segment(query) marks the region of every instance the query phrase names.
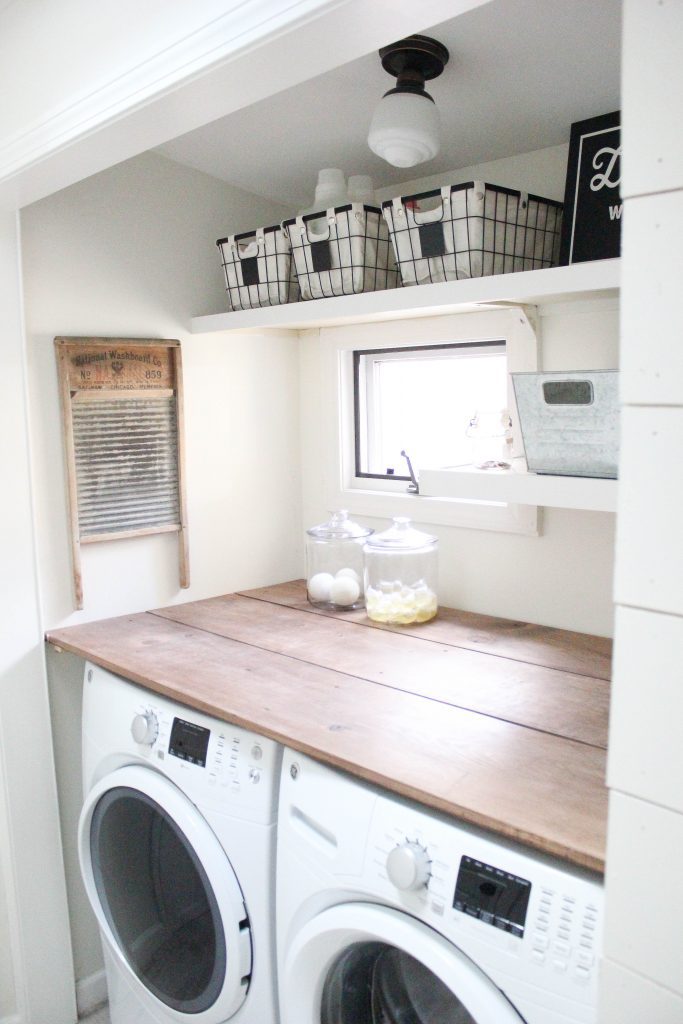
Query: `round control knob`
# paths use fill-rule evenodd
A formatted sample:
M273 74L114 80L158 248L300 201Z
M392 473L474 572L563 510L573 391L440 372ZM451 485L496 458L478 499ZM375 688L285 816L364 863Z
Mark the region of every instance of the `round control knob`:
M391 850L387 857L386 866L388 878L397 889L404 891L418 890L426 886L430 876L431 861L426 849L418 843L414 841L405 840Z
M135 715L131 724L131 734L136 743L143 745L152 745L156 739L158 734L158 722L155 714L149 710L145 712Z

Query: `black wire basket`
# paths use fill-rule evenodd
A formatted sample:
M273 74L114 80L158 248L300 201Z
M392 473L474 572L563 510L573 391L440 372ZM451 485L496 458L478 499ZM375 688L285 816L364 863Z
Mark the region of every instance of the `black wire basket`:
M432 283L552 267L558 264L562 213L562 203L482 182L468 182L410 196L400 197L384 202L382 208L389 230L403 285Z
M399 276L395 261L387 225L380 209L362 204L352 204L287 220L282 224L290 239L293 261L302 299L306 300L380 290L396 287L399 283Z
M229 305L232 311L280 304L297 301L300 297L292 262L289 237L280 224L250 232L233 235L216 241L220 253Z

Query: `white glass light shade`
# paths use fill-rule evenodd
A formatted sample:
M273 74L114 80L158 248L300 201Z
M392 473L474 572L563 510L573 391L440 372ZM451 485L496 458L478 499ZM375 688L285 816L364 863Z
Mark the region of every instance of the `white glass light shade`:
M375 110L369 130L368 143L370 149L389 163L398 167L410 167L433 158L440 150L440 118L435 104L428 96L409 92L393 92L383 97Z

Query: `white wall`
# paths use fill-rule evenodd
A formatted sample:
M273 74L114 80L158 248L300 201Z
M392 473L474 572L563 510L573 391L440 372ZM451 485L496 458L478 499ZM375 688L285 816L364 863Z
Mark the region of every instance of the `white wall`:
M21 217L25 284L30 403L38 558L43 621L49 627L151 608L292 578L301 572L301 514L298 457L298 348L292 336L190 336L190 316L227 308L215 238L279 220L281 208L151 153L111 169L23 210ZM162 535L84 546L83 551L84 610L74 612L54 335L89 335L180 338L184 373L191 588L179 590L176 535ZM50 652L48 667L76 973L77 980L86 978L101 966L98 939L78 878L74 841L80 798L80 660Z
M671 131L671 113L683 105L683 71L680 58L683 35L683 4L664 0L626 0L624 7L623 171L622 346L622 407L623 438L615 584L617 606L608 775L610 798L606 884L607 907L601 1024L640 1020L679 1024L683 1019L683 974L680 967L683 944L683 887L679 870L683 859L683 700L680 677L683 654L683 534L680 527L681 488L680 453L683 443L683 376L681 290L683 259L680 241L683 224L683 148L680 131Z
M612 581L615 515L545 508L541 517L541 536L534 537L426 524L423 528L439 538L439 582L441 603L453 607L601 635L613 635ZM549 370L618 368L618 301L601 299L590 302L540 306L541 368ZM321 403L331 402L334 383L327 379L315 331L302 340L303 350L301 395L305 526L324 521L328 512L324 483L327 454L317 441ZM406 183L399 193L404 195L432 188L438 183L468 181L474 176L505 187L523 187L549 198L563 198L568 147L562 146L438 176ZM357 514L353 517L378 530L388 525L388 521ZM358 349L367 346L362 325L344 329L345 335L356 332ZM398 192L382 190L382 198Z

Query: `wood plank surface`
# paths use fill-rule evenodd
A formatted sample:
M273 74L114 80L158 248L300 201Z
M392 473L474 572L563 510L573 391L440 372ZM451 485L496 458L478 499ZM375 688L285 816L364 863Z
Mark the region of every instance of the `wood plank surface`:
M415 635L361 628L345 618L308 615L299 610L263 601L256 605L254 601L235 594L158 609L153 614L269 651L382 685L542 731L606 748L609 686L605 681L450 645Z
M518 840L534 848L597 871L603 871L607 806L604 751L597 747L540 732L397 690L170 620L163 615L144 613L50 631L48 641L177 701L254 730L393 791L466 821Z
M241 596L297 609L318 615L351 621L374 629L414 636L529 663L608 680L611 676L612 639L441 607L436 618L427 623L410 626L394 626L372 622L363 611L335 612L313 607L307 600L304 579L286 583L240 592Z

